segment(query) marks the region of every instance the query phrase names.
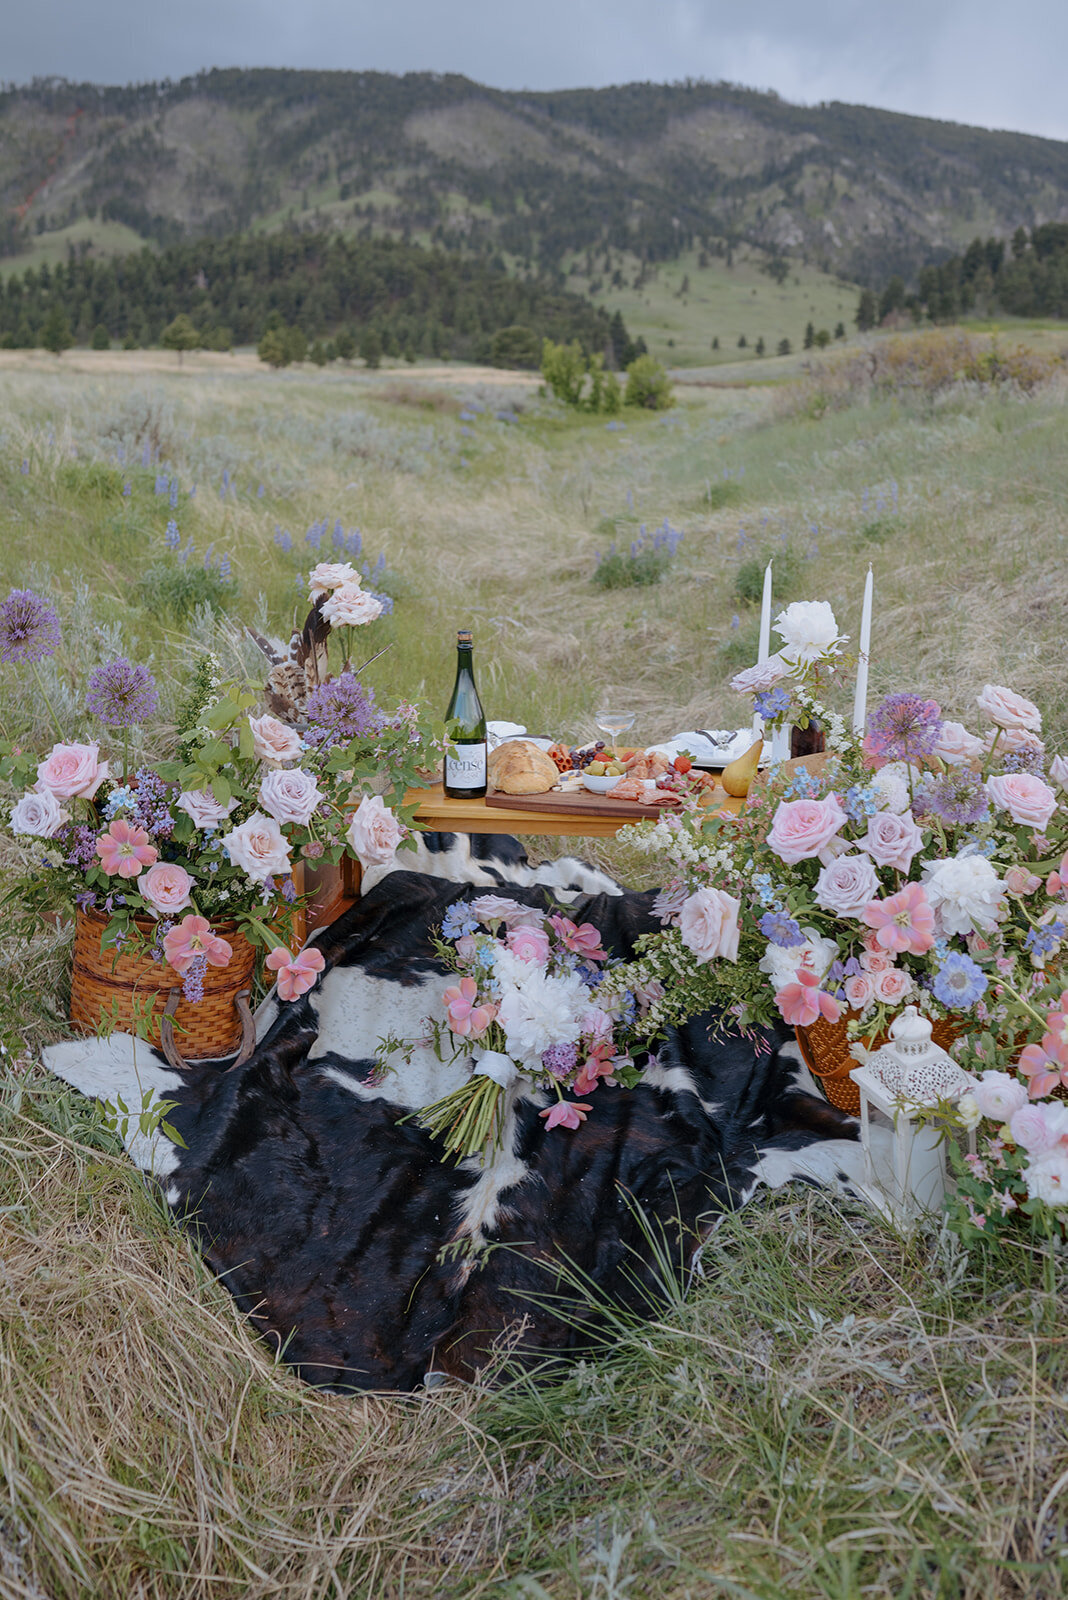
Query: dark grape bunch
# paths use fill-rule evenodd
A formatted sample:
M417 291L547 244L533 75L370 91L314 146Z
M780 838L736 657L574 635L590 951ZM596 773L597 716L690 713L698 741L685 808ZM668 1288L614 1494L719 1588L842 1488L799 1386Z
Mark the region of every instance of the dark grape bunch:
M596 743L578 748L571 748L569 752L574 770L584 770L590 762L599 759L600 754L605 748L604 740L598 740Z

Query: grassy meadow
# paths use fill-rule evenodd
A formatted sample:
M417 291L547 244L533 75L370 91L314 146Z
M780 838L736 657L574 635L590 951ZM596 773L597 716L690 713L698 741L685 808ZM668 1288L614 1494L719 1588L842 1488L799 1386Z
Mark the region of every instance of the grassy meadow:
M275 1364L122 1155L92 1106L42 1072L35 1051L62 1034L70 931L61 925L31 942L0 934L0 1600L481 1596L523 1600L787 1600L1055 1600L1068 1556L1068 1350L1064 1329L1065 1257L964 1250L935 1224L905 1240L867 1211L800 1188L766 1197L715 1226L692 1284L653 1325L616 1321L616 1350L540 1387L499 1365L496 1384L393 1400L315 1395ZM738 369L680 384L673 411L605 420L567 415L521 375L444 368L265 371L253 357L161 354L0 352L0 583L48 589L66 623L66 651L45 686L72 734L84 726L79 690L88 669L121 650L153 664L171 708L199 651L214 647L230 674L258 679L243 620L284 637L303 608L298 579L358 531L370 585L393 596L396 611L364 631L380 700L417 696L442 711L451 685L455 628L470 624L486 711L571 740L592 735L599 701L633 704L641 739L745 720L728 677L756 657L758 573L773 558L776 599L825 598L855 636L868 563L876 574L871 695L912 686L965 722L984 682L1006 682L1044 706L1051 742L1068 743L1063 617L1068 613L1068 415L1057 371L1028 394L967 384L841 385L826 358L755 387ZM656 586L604 590L592 582L597 556L665 523L684 532L670 570ZM50 744L46 711L31 681L0 667L3 735ZM599 858L628 878L633 864L610 842ZM15 845L0 839L0 878L21 863Z

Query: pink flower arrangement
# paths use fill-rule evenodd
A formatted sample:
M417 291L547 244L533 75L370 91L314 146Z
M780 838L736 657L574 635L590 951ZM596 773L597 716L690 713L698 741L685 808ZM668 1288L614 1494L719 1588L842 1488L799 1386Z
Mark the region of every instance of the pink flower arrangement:
M195 961L202 957L210 966L225 967L232 958L232 947L226 939L213 934L207 918L194 914L189 914L165 935L163 941L164 954L169 965L180 975L187 973Z
M105 873L127 879L137 877L145 867L150 867L157 859L159 850L150 842L148 833L142 828L120 818L113 821L106 832L96 840L95 849Z
M284 1002L291 1002L299 998L310 990L325 967L325 958L320 950L308 945L295 956L284 946L278 945L267 954L265 966L276 975L278 997Z
M462 1038L478 1038L484 1033L495 1016L497 1008L491 1003L479 1003L478 985L472 977L466 975L460 978L459 984L445 988L443 995L450 1031Z

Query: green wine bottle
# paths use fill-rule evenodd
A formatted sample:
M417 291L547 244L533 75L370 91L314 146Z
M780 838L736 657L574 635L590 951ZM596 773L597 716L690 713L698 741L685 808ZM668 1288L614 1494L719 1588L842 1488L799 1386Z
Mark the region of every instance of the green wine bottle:
M444 762L444 792L446 796L463 799L484 797L487 789L487 736L486 721L475 683L472 666L472 633L461 629L457 636L457 669L455 682L446 712L446 737L449 743Z

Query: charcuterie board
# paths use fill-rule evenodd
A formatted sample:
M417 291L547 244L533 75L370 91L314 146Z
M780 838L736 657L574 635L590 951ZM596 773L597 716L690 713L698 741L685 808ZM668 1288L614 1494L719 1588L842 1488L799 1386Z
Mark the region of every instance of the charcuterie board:
M513 795L494 790L488 790L485 803L487 807L519 811L572 814L576 817L624 819L634 821L660 817L674 808L613 799L610 795L597 794L585 789L555 790L529 795Z

